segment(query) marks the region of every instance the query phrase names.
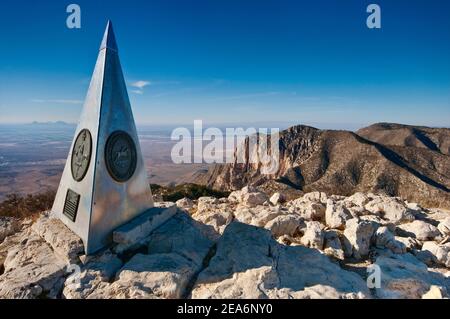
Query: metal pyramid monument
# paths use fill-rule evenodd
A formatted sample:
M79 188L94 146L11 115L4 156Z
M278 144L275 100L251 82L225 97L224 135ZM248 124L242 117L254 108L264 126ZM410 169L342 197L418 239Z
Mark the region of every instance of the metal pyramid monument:
M83 240L86 254L91 254L112 242L112 231L153 206L153 202L126 87L119 59L117 46L111 22L108 22L83 108L53 206L51 211Z

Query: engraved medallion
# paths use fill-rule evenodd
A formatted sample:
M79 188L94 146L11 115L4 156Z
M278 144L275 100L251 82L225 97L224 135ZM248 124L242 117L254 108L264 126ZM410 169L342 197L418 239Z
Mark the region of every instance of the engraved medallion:
M92 141L90 132L86 129L82 129L76 139L72 152L71 167L72 175L74 179L79 182L84 178L89 167L90 158L91 158Z
M136 156L136 148L133 140L125 131L115 131L110 136L107 141L105 149L105 159L107 168L113 179L119 182L125 182L131 178L136 168L137 159Z

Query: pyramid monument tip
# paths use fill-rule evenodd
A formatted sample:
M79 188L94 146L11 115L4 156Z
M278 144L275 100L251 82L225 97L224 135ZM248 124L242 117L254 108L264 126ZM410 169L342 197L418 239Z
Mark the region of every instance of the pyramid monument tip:
M100 48L100 50L105 49L110 49L117 52L119 50L118 49L113 29L112 22L109 18L107 22L107 23L102 42Z

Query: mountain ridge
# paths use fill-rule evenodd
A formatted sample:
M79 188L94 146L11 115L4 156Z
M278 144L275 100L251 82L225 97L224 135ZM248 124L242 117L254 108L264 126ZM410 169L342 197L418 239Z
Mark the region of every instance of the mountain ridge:
M450 207L450 159L446 151L447 144L444 137L450 134L450 129L426 128L390 123L378 123L354 132L342 130L322 130L303 125L294 126L280 132L280 165L278 171L271 175L261 175L261 164L248 163L248 153L244 163L238 163L235 154L234 163L214 165L204 176L198 176L200 182L214 188L230 190L239 189L247 184L263 187L265 183L274 181L305 192L318 191L346 196L357 191L384 193L391 196L400 196L408 200L421 202L427 205L446 208ZM406 130L422 134L428 139L437 141L436 147L430 147L423 143L400 143ZM248 152L248 137L242 147ZM391 144L386 141L380 137L390 136Z

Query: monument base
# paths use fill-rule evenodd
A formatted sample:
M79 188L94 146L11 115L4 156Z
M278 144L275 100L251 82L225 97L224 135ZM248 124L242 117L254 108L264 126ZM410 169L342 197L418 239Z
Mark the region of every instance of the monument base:
M149 236L151 232L175 215L177 211L177 206L172 203L166 203L162 202L160 203L154 203L155 207L149 209L129 222L117 228L113 233L113 242L116 244L113 249L115 253L120 254L134 247L136 247Z

